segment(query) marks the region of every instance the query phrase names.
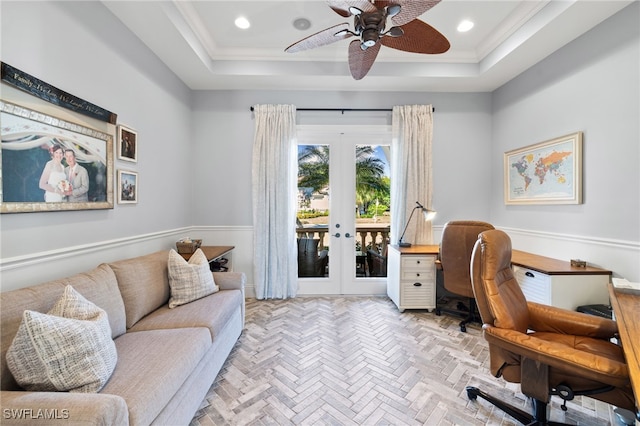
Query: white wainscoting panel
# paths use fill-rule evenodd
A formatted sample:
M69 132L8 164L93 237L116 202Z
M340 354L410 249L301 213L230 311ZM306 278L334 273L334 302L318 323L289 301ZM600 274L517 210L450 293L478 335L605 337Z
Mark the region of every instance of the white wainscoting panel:
M155 251L175 248L175 242L183 237L202 238L205 245L231 245L235 246L232 256L233 270L237 272L244 272L247 278L246 293L248 297L256 297L253 274L253 228L249 226L193 226L115 240L10 258L0 259L0 290L5 291L25 287L60 278L92 269L101 263L147 254ZM613 271L615 277L623 277L631 281L640 281L640 242L600 239L584 236L558 234L512 228L503 228L495 227L504 230L511 237L513 248L549 257L568 261L577 258L587 261L590 265ZM433 226L434 244L440 242L443 226Z
M94 243L85 245L68 247L56 250L34 253L17 257L0 259L0 291L7 291L35 285L90 270L105 262L110 262L151 253L157 251L175 248L175 242L185 236L190 234L190 227L171 230Z
M578 259L586 261L588 265L612 271L614 277L622 277L634 282L640 281L640 242L595 238L587 236L569 235L510 228L498 228L506 232L511 238L513 248L543 256L568 261L572 259Z

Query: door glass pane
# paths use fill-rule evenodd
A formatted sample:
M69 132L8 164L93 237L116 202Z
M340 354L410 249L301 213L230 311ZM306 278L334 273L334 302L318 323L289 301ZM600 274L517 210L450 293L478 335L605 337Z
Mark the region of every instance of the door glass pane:
M298 145L298 201L296 226L298 247L298 277L324 277L329 275L328 255L330 239L328 235L329 223L329 145Z
M390 197L389 146L371 145L356 145L355 182L356 204L355 213L356 233L355 249L356 277L387 277L387 246L389 242L390 222Z

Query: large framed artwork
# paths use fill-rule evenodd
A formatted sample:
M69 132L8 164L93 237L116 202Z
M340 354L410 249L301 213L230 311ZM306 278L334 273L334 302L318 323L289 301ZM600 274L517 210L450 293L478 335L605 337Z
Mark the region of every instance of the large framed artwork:
M0 182L1 192L0 213L10 213L76 210L101 209L113 209L113 135L6 101L0 100L1 143Z
M582 204L582 145L583 141L582 132L576 132L571 134L504 153L504 189L505 205L529 204Z

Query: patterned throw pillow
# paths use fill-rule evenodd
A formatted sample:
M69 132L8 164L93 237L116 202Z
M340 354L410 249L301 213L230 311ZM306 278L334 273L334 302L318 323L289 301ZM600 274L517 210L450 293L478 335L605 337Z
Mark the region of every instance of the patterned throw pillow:
M173 249L169 253L168 267L169 281L171 293L171 297L169 301L169 308L173 308L193 301L214 293L218 291L219 287L215 283L209 265L208 261L201 249L197 249L195 253L191 256L188 262Z
M27 390L36 391L65 391L89 393L99 391L109 379L117 363L117 354L115 345L111 337L111 330L106 312L85 298L68 284L62 296L47 314L34 311L25 310L17 333L6 355L8 367L19 385Z

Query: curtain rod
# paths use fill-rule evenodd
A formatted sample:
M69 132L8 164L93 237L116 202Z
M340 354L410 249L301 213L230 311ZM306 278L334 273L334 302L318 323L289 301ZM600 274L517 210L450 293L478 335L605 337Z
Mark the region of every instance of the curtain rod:
M363 112L390 112L393 110L388 108L386 109L351 108L296 108L296 111L339 111L343 114L346 112L356 111L358 112L362 111ZM254 111L254 106L250 106L250 111ZM432 111L435 112L435 108L432 107Z

